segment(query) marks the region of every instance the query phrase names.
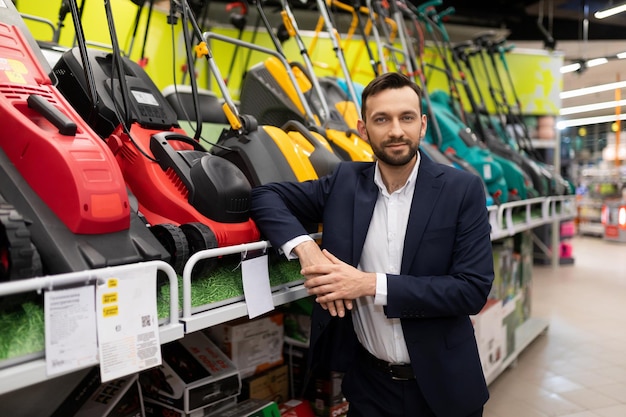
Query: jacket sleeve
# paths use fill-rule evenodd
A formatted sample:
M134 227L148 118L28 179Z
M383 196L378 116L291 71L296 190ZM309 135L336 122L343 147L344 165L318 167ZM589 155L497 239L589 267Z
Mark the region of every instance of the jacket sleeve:
M298 236L310 233L311 225L316 225L322 222L324 205L335 177L336 174L315 180L300 182L277 182L258 186L252 189L251 216L264 238L269 240L273 247L278 248L288 241Z

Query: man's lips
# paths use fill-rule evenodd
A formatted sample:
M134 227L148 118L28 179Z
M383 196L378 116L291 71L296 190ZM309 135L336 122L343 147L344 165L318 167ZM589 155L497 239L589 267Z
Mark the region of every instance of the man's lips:
M409 145L405 142L394 142L384 145L388 148L398 148L407 146Z

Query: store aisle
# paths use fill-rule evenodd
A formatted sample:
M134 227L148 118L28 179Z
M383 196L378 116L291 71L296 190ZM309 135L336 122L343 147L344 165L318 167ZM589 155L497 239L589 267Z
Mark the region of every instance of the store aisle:
M549 266L534 267L533 284L533 316L547 319L550 327L522 352L515 365L506 370L490 385L491 397L485 408L484 417L626 417L626 243L612 243L596 237L574 237L573 242L575 264L553 268Z

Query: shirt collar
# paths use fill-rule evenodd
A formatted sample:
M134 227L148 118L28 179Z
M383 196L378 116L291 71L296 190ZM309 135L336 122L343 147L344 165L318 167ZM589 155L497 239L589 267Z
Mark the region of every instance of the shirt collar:
M421 155L418 150L416 163L412 171L403 187L395 191L399 193L404 192L409 184L413 184L416 180L417 175L421 159ZM378 161L376 161L374 181L381 193L388 194L381 175Z

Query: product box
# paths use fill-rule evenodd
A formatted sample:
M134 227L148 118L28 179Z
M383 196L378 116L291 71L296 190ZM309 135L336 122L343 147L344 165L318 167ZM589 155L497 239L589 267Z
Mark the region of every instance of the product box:
M309 352L308 346L295 342L289 341L286 337L283 350L285 361L288 366L289 372L289 396L292 398L309 398L306 393L304 384L305 384L307 373L307 356Z
M281 417L315 417L309 401L293 399L279 405L279 409Z
M143 395L153 402L157 402L184 413L189 414L222 400L239 395L241 386L239 374L236 368L226 355L202 332L195 332L187 335L182 339L162 345L163 365L139 374Z
M144 402L146 417L221 417L224 410L234 407L237 403L237 397L229 397L229 398L219 401L201 409L199 409L191 413L185 413L179 410L177 410L169 406L155 402L147 398Z
M321 417L342 417L347 415L349 405L341 390L341 386L343 378L343 373L332 371L327 376L318 376L315 380L315 391L313 405L313 410L316 416Z
M249 399L239 403L233 407L221 412L220 417L280 417L280 413L277 404L271 401L255 399Z
M283 313L279 312L273 312L268 315L251 320L246 318L216 325L205 330L211 339L228 355L239 371L242 379L276 366L283 364L283 355L282 348L284 340Z
M249 377L242 380L242 385L241 394L238 399L242 401L250 398L268 400L273 401L279 404L285 401L289 398L289 378L287 365L282 365Z
M145 417L143 401L138 381L137 374L102 383L98 366L94 367L50 417L65 417L69 416L80 417Z
M283 308L284 316L285 341L292 341L303 345L308 346L309 342L311 327L311 316L314 302L310 296L290 303Z
M507 352L506 341L507 330L503 323L503 303L499 300L488 300L486 304L478 314L471 317L474 327L478 349L484 374L487 379L491 378L492 373L496 372L502 364Z
M506 238L492 243L492 250L494 265L494 281L489 295L489 299L502 300L512 296L515 291L515 277L513 274L513 262L514 252L513 250L514 242L512 238Z

